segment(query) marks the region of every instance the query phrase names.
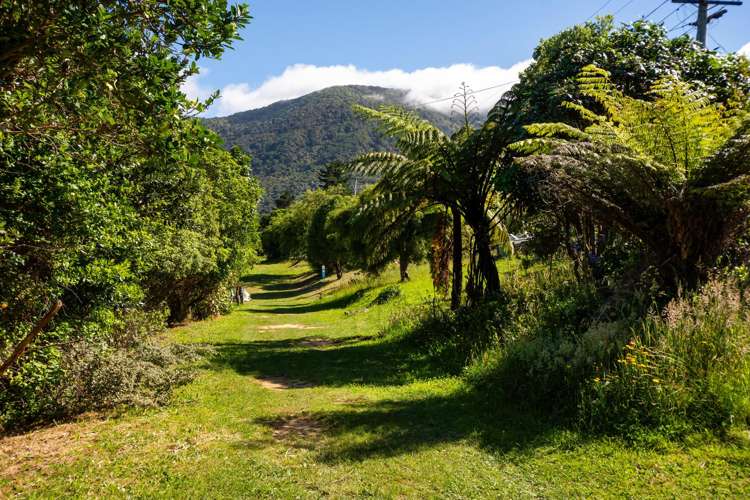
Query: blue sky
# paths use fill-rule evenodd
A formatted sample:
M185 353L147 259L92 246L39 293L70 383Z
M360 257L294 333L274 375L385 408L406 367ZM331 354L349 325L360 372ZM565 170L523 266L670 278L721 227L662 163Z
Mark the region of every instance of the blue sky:
M574 24L584 21L601 8L598 14L615 13L617 21L626 22L640 18L661 4L662 0L541 0L515 1L465 0L461 2L441 0L257 0L249 3L253 20L242 32L243 39L219 61L201 61L202 75L191 80L185 89L193 96L202 97L219 88L223 96L208 114L221 115L269 104L277 100L292 98L334 84L357 83L410 88L414 102L425 102L451 94L460 82L466 80L475 90L511 81L529 60L538 41ZM711 49L720 45L723 51L736 51L750 42L750 5L728 8L730 12L709 27ZM681 19L694 19L695 7L686 5L676 12L679 5L668 2L649 17L655 21L664 19L668 28L681 24ZM503 87L482 94L483 105L497 99ZM671 32L676 35L690 28L686 27Z

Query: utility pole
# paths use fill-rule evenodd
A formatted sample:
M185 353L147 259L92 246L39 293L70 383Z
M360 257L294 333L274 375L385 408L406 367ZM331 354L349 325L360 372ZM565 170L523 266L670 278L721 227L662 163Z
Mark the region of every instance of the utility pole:
M705 47L706 45L707 27L710 22L721 17L728 12L723 8L709 16L708 11L709 6L716 5L725 5L740 6L744 3L742 1L728 0L672 0L672 3L687 4L693 4L698 6L698 16L696 22L690 24L697 26L697 31L696 40Z

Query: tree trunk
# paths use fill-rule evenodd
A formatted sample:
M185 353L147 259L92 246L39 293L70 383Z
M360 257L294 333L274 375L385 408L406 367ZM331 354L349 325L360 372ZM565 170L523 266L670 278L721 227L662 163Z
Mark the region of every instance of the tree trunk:
M452 237L453 241L452 248L452 279L451 302L451 309L455 310L459 308L461 304L461 299L463 283L463 267L462 258L463 254L462 233L462 226L461 215L456 208L452 208Z
M0 375L10 368L23 354L28 347L61 309L64 304L59 300L57 300L41 320L33 327L31 331L16 347L9 357L0 367Z
M178 293L174 293L167 299L167 304L169 309L168 324L175 325L183 323L188 319L190 308L190 303L186 300Z
M399 257L400 281L403 282L409 280L408 269L409 262L408 255L402 253Z
M478 265L480 274L484 277L485 285L484 297L490 297L500 294L501 289L498 271L491 250L489 233L488 229L484 234L478 235L476 240L478 255Z

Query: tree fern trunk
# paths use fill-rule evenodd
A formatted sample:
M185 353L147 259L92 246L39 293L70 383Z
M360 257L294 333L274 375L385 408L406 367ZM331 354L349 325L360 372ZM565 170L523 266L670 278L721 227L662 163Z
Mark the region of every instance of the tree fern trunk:
M408 269L409 262L409 258L407 254L400 254L399 257L400 281L403 282L409 280Z
M461 306L461 300L463 281L463 260L462 226L461 215L455 207L452 210L453 225L452 226L453 239L452 262L452 280L451 303L451 309L455 310Z
M501 291L499 276L491 250L490 224L485 213L476 217L471 225L474 235L474 242L472 250L472 267L467 291L472 302L478 302L488 297L499 295Z

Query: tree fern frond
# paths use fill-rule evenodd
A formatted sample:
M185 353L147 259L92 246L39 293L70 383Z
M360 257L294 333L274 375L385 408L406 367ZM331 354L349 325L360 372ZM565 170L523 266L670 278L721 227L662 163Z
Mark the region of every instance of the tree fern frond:
M559 122L557 123L542 123L529 125L524 128L533 136L545 138L546 137L567 138L581 140L588 140L591 138L590 134L575 127Z
M360 105L354 105L353 108L356 113L368 119L373 120L378 122L382 131L387 135L398 139L402 139L408 134L421 131L431 131L439 137L445 137L443 133L428 121L421 118L414 113L396 106L382 106L377 109L368 108Z
M600 123L606 121L606 117L601 116L585 107L579 104L570 102L564 102L562 105L563 107L571 110L576 112L585 120L589 121L593 123Z

